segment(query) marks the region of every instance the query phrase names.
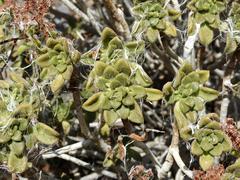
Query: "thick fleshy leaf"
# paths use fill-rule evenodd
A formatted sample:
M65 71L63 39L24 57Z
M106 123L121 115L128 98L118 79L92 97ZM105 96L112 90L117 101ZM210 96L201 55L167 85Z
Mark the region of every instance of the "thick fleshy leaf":
M44 144L50 145L58 142L58 139L59 133L50 127L43 123L39 123L41 122L37 123L33 128L33 131L34 135L37 139L40 142Z
M213 156L220 156L221 155L223 151L223 147L222 144L219 143L215 146L214 147L209 153Z
M21 157L17 157L14 153L10 153L8 157L8 167L11 172L17 173L21 173L25 171L28 167L28 161L26 156Z
M117 34L111 29L107 27L102 31L101 37L102 43L104 47L105 48L106 48L108 44L113 38L117 36Z
M25 147L25 143L23 141L21 142L15 142L13 141L10 146L11 152L18 156L22 154L23 152Z
M226 39L226 45L224 50L226 54L229 54L235 51L237 47L237 43L235 39L233 38L232 37L228 32Z
M104 71L107 66L107 64L101 61L97 61L94 66L94 70L96 74L96 75L101 76L102 75Z
M101 93L103 92L100 92L96 93L89 98L88 99L82 106L85 110L90 112L94 112L100 109L102 105L104 98L103 94Z
M143 52L144 50L145 45L144 41L130 41L132 42L127 42L125 45L125 47L129 53L138 53L136 54Z
M162 91L161 91L157 89L151 88L147 88L145 89L147 94L147 98L146 99L150 101L157 101L163 98L163 94Z
M103 77L107 79L110 79L115 77L118 73L117 69L116 71L115 68L111 67L113 66L108 65L105 69L103 73Z
M105 110L103 113L103 116L105 121L109 126L113 126L116 121L119 117L117 113L115 111L111 110L107 111L109 110Z
M64 81L65 82L63 77L60 73L52 82L50 86L51 87L51 91L54 93L58 93L64 85Z
M203 83L207 82L209 78L210 72L206 70L198 70L196 71L199 75L199 82L202 83Z
M123 86L127 86L128 85L130 81L129 80L129 76L125 75L127 74L122 73L118 74L115 78L117 80L122 83L120 84Z
M135 80L137 84L143 86L143 87L147 87L151 85L152 84L152 80L151 79L146 73L143 69L138 69L136 72L135 76Z
M200 39L199 39L202 45L203 44L205 46L207 46L212 42L214 34L213 35L213 30L212 30L206 25L204 25L200 27L199 36Z
M110 134L110 128L108 124L106 122L101 129L100 132L102 136L109 136Z
M22 77L18 74L14 73L16 72L11 72L10 71L9 76L11 79L12 80L17 83L22 84L26 87L30 86L29 85L28 81L27 81Z
M3 143L5 143L9 141L13 135L13 131L10 129L9 129L5 131L1 131L0 134L0 144Z
M204 137L203 138L201 141L200 145L203 150L207 152L213 149L214 147L212 143L211 142L211 138L208 136Z
M53 48L57 43L58 45L58 41L57 40L52 38L48 38L46 42L46 44L49 48Z
M180 129L184 127L188 126L189 122L188 124L188 121L185 116L182 112L180 106L180 102L176 102L175 106L174 107L174 114L176 118L178 127Z
M130 106L134 104L135 100L131 95L127 95L122 101L122 103L126 106Z
M62 126L64 134L66 135L70 132L71 124L70 123L66 121L62 121Z
M72 65L68 65L67 68L64 73L62 73L63 78L66 80L70 80L71 76L73 72L73 66Z
M49 56L47 52L46 54L44 54L38 57L36 60L37 65L38 65L43 68L43 67L47 67L51 64L50 63L49 59L50 61Z
M73 50L71 54L71 58L73 62L73 63L77 63L81 58L81 53L77 50Z
M123 73L129 76L131 74L131 70L130 66L127 61L128 60L121 59L117 61L114 66L117 71L121 73Z
M177 35L176 27L171 23L167 21L166 24L166 29L164 31L165 34L169 36L176 37Z
M138 102L135 102L134 107L134 109L130 111L129 117L128 118L131 122L139 124L141 124L145 121L144 120L141 108L139 106L137 103Z
M214 162L214 158L210 155L204 155L200 156L199 162L202 169L205 171L211 167L212 167Z
M147 29L146 36L147 34L147 39L152 43L153 43L158 39L159 33L158 29L155 29L150 27Z
M11 138L12 140L17 141L21 141L22 139L22 132L18 130L16 130Z
M134 99L144 98L142 97L146 96L146 91L144 87L136 85L134 85L130 87L129 86L130 94L136 98Z
M215 100L218 96L219 94L219 92L213 89L205 87L201 87L199 91L198 96L202 98L206 101L208 102L211 101Z
M24 44L22 44L22 46L21 44L17 50L17 54L20 55L22 54L30 48L28 45Z
M196 30L196 23L194 19L195 18L189 18L188 21L188 29L187 27L188 36L190 36L194 35L194 34Z
M203 150L201 148L200 144L195 140L194 140L191 145L191 153L195 155L199 156L203 154Z
M126 107L122 105L120 109L117 110L117 114L119 115L122 120L123 118L123 120L128 118L130 112L129 108Z

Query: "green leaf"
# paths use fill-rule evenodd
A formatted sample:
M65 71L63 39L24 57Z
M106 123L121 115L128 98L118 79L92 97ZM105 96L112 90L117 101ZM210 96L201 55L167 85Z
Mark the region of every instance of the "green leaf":
M141 108L139 106L137 103L138 102L135 102L134 107L134 109L130 111L130 116L129 114L128 120L129 120L134 123L140 124L144 123L144 120Z
M191 153L195 155L199 156L203 154L203 150L201 148L200 144L195 140L194 140L191 145Z
M190 36L194 35L194 34L196 30L196 23L194 19L195 18L189 18L188 22L188 26L187 30L188 36Z
M41 68L46 67L48 67L50 65L49 56L47 52L46 54L44 54L40 56L36 59L36 64L40 66Z
M76 63L80 61L81 57L81 53L77 50L73 50L71 53L71 58L74 64L75 63Z
M201 44L205 45L203 46L208 46L213 40L213 35L214 37L213 30L212 30L208 27L210 26L204 25L200 27L199 36L200 40L199 38Z
M20 55L22 54L30 48L28 45L24 44L22 46L21 44L17 50L17 54Z
M125 75L127 74L122 73L118 74L115 78L117 80L122 83L120 84L123 86L127 86L129 83L129 76Z
M52 82L50 86L51 88L51 90L54 94L59 92L64 85L64 81L65 83L63 76L61 74L57 75L57 76Z
M146 73L143 69L138 69L136 72L135 76L135 80L137 84L143 86L143 87L147 87L151 85L152 84L152 80L151 79Z
M119 117L117 113L115 111L111 110L107 111L109 110L105 110L103 113L103 116L105 121L109 126L113 126L116 121Z
M167 21L166 22L166 29L164 31L165 34L169 36L176 37L177 35L176 27L171 23Z
M209 136L206 136L205 138L204 136L200 144L200 145L203 150L207 152L213 149L214 146L213 145L211 142L211 140Z
M17 173L21 173L25 171L28 167L28 163L27 158L26 156L21 157L17 157L14 153L11 152L8 157L8 167L11 172Z
M102 92L97 92L99 93L96 93L89 98L88 99L86 102L85 101L82 107L87 111L92 112L98 111L101 108L103 100L104 100L104 96L103 96Z
M147 30L146 35L148 40L152 43L153 43L157 40L159 35L159 31L156 29L149 27Z
M146 97L146 91L144 87L136 85L133 85L129 87L130 93L133 97L134 96L135 99L139 99L144 97L145 95Z
M223 151L223 147L222 144L219 143L215 146L214 147L209 153L213 156L220 156L221 155Z
M105 48L107 47L109 42L115 37L118 35L111 29L107 27L105 28L104 28L103 32L102 30L101 38L104 49Z
M163 98L163 94L162 91L158 90L159 89L149 88L145 88L147 94L147 98L146 99L150 101L157 101Z
M22 132L18 130L16 131L15 131L12 137L11 136L12 140L17 141L21 141L22 139Z
M111 79L115 77L118 73L117 69L116 71L115 68L111 67L113 66L108 65L105 69L103 73L103 77L107 79Z
M29 85L28 81L27 81L22 77L18 74L17 74L14 72L10 72L9 75L10 79L15 82L23 85L26 87L30 86Z
M71 126L69 122L65 121L62 121L62 125L63 131L65 135L69 134Z
M122 105L120 109L117 110L117 114L119 115L122 120L123 118L123 120L128 118L130 112L129 108L128 108L123 105Z
M200 83L204 83L208 81L210 73L208 70L196 70L197 74L198 72L199 78Z
M21 142L15 142L13 141L10 146L11 152L18 156L22 154L23 152L25 147L25 143L23 141Z
M50 48L54 48L55 45L59 43L58 42L57 40L52 38L48 38L46 42L46 45Z
M224 51L226 54L229 54L235 51L236 50L238 45L237 44L237 43L233 37L232 39L232 37L228 32L226 39L226 45Z
M205 171L209 169L209 168L213 166L214 162L214 158L210 155L203 155L201 156L200 157L199 161L201 168Z
M132 96L128 94L122 101L122 103L126 106L130 106L134 104L135 100Z
M68 65L66 70L63 74L62 72L62 75L65 80L70 80L71 77L73 72L73 66L72 65Z
M182 112L180 107L180 103L179 101L177 102L176 103L174 107L174 115L177 121L178 128L180 129L184 127L188 126L189 123L187 119L183 113Z
M96 61L95 65L94 66L94 70L96 74L96 75L101 76L102 75L104 71L107 66L107 64L101 61Z
M110 134L110 128L106 122L101 129L100 132L102 136L109 136Z
M213 89L205 87L201 87L199 91L198 96L202 98L206 101L208 102L212 101L218 97L219 93L219 92Z
M121 73L123 73L129 76L131 73L131 69L129 63L128 64L127 60L121 59L117 61L114 66L117 71Z
M131 42L127 42L125 45L126 50L131 53L140 53L144 51L145 45L144 41L129 41Z
M39 123L41 122L37 123L33 128L33 131L34 135L37 139L40 142L44 144L50 145L58 142L58 139L59 133L50 127L43 123Z

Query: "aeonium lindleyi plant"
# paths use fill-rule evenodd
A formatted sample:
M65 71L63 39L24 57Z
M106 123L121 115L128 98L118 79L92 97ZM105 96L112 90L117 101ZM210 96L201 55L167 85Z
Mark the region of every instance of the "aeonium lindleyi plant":
M94 62L93 68L88 77L85 87L85 91L92 95L84 102L83 107L86 111L102 113L104 120L104 124L100 132L104 135L109 135L111 128L119 118L123 121L128 120L133 123L142 124L144 119L141 108L139 105L139 99L145 99L149 101L156 101L162 99L162 91L148 87L153 83L151 79L137 62L137 57L141 54L144 49L144 45L142 41L124 42L109 28L105 28L102 33L101 39L102 43L98 56L99 60Z
M42 46L39 50L39 55L35 61L41 68L40 79L50 81L50 84L51 90L54 94L58 94L62 88L70 79L73 72L73 67L80 59L80 53L72 47L71 43L65 38L61 37L57 37L55 38L49 37L46 41L46 46Z
M223 153L228 152L230 152L232 148L232 143L229 137L223 132L221 128L221 124L217 115L213 113L210 113L201 118L199 122L198 123L198 129L195 131L194 136L194 140L191 145L191 153L197 156L199 156L199 163L201 167L204 171L208 169L213 166L216 161L216 159L220 157Z
M189 62L185 62L178 71L176 76L174 80L165 84L163 88L164 97L168 104L173 105L174 116L176 120L180 135L184 140L188 140L192 138L192 133L195 125L198 120L198 114L204 107L205 103L213 100L218 97L218 92L210 88L204 87L204 83L208 81L209 77L209 71L203 70L194 70Z
M230 13L230 15L228 18L226 23L228 28L227 27L226 43L225 50L224 48L225 53L229 54L235 51L237 48L240 42L240 19L239 21L240 15L240 4L237 2L233 2L232 5Z
M146 32L146 36L149 41L153 43L157 40L160 33L161 32L170 37L176 37L177 35L177 31L173 21L177 20L181 15L181 13L177 10L172 7L164 0L146 0L142 1L140 0L136 0L134 4L136 4L135 5L132 10L137 20L134 25L132 31L133 35L137 35L143 33L141 32Z
M214 35L214 30L220 28L221 22L220 13L224 11L226 7L227 1L223 0L192 0L188 3L187 7L193 12L191 16L188 20L188 34L191 35L195 33L196 29L196 24L200 24L199 35L199 40L202 45L207 46L213 41Z
M59 134L53 129L47 125L33 120L38 118L37 117L40 110L40 103L43 97L41 93L37 87L33 84L22 77L22 73L20 70L17 75L15 72L8 72L8 78L4 80L0 80L0 92L1 96L0 103L0 161L1 164L6 164L10 172L21 173L25 171L29 167L31 167L31 163L28 162L27 153L29 149L33 148L36 143L40 143L49 145L53 144L57 142Z

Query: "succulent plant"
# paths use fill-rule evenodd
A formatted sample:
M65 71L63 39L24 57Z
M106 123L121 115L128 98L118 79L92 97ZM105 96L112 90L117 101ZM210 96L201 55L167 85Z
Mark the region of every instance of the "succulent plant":
M208 114L202 118L201 119L198 123L198 127L199 129L195 131L194 136L194 140L191 145L191 153L197 156L199 156L199 162L201 167L204 171L210 168L214 163L214 158L215 158L221 155L222 153L230 151L232 148L232 144L230 139L221 129L221 123L220 123L217 115L213 113L209 114Z
M138 21L135 22L133 29L133 34L137 34L141 32L146 31L146 35L148 40L151 42L155 42L159 36L159 32L162 32L168 36L175 37L177 36L177 33L176 28L173 22L173 21L178 19L181 15L181 13L168 5L168 6L165 7L165 1L161 0L149 0L145 1L135 1L135 5L133 8L133 12L136 17L137 17Z
M208 80L209 76L209 72L205 70L196 70L194 71L190 63L185 63L179 70L173 82L169 82L164 85L163 90L164 96L168 103L169 104L174 104L174 115L176 119L179 131L180 131L180 136L185 140L189 140L192 136L192 129L193 125L197 122L198 115L198 111L201 111L203 108L205 103L213 100L218 97L218 92L212 89L202 86Z
M29 149L33 147L35 143L40 142L44 144L52 144L58 142L58 133L54 130L48 126L44 124L39 122L34 125L32 124L31 120L37 117L39 110L39 106L41 99L39 99L41 96L39 90L30 84L27 80L20 76L18 76L22 73L17 74L13 72L8 72L8 80L0 80L0 96L1 94L0 104L0 163L7 164L8 168L11 172L21 173L31 166L31 163L29 163L26 154L26 149Z
M46 42L46 46L41 48L40 51L38 58L35 60L38 65L42 68L42 70L40 74L40 78L43 80L50 80L51 82L50 86L53 93L57 94L68 80L70 80L73 70L73 64L75 64L80 58L80 53L76 50L73 49L68 42L68 40L64 38L56 38L56 39L49 37Z
M224 48L225 53L229 54L235 51L240 43L240 38L239 34L240 28L240 19L239 21L240 15L240 4L237 2L233 2L232 5L231 12L227 23L229 27L226 37L226 43L225 50Z
M191 0L188 4L187 6L193 13L191 17L189 19L188 32L190 35L195 33L196 28L196 24L200 24L199 37L200 43L206 46L210 44L213 40L214 34L213 29L218 29L221 23L220 17L220 13L225 10L226 6L226 1L224 0Z
M87 111L92 112L103 111L103 116L106 124L102 127L102 134L108 134L110 129L115 123L117 119L128 120L132 122L141 124L144 121L141 109L137 101L143 98L150 101L156 101L162 98L162 91L148 87L153 83L151 79L139 65L135 62L134 53L139 54L143 49L144 45L140 42L133 42L123 43L110 28L105 28L102 34L102 48L100 51L100 60L96 61L92 70L86 83L86 89L94 94L85 101L82 107Z
M240 159L237 159L235 163L227 167L224 174L222 178L222 180L236 180L240 178Z
M64 98L58 98L57 102L53 105L52 112L53 110L54 115L59 123L61 123L64 134L68 134L70 130L71 126L70 121L69 123L70 117L70 110L73 103L73 102L69 96L68 96Z

